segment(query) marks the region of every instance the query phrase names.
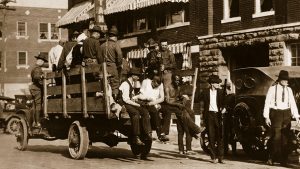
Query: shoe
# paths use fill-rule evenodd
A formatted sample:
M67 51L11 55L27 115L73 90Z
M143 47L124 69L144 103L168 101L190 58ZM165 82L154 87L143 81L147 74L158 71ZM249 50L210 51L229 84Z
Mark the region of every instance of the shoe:
M215 164L217 164L217 159L212 159L211 162Z
M152 141L153 137L152 139L152 133L149 133L145 135L145 140L150 141Z
M272 160L273 159L268 159L267 164L267 165L271 165L272 166L274 164Z
M222 159L218 159L218 163L223 164L225 164L223 160Z
M197 153L191 150L187 150L186 153L188 155L195 155Z
M137 135L135 138L134 136L133 143L134 144L141 146L144 146L145 145L140 139Z
M179 151L180 156L181 155L182 155L186 154L182 151Z
M169 138L165 135L161 135L159 138L160 141L164 142L169 141Z

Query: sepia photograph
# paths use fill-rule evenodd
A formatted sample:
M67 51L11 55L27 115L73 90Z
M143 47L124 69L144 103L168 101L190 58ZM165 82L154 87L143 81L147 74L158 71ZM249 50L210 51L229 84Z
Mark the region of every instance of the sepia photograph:
M154 169L283 169L287 168L300 169L300 0L0 0L0 169Z

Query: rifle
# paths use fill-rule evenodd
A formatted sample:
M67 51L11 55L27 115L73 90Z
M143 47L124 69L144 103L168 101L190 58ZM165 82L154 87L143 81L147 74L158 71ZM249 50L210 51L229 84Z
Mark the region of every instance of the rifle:
M221 138L225 139L224 138L224 134L225 130L224 125L224 116L221 112ZM223 91L222 95L223 93L223 100L225 100L226 94L227 83L227 79L224 80L224 86Z

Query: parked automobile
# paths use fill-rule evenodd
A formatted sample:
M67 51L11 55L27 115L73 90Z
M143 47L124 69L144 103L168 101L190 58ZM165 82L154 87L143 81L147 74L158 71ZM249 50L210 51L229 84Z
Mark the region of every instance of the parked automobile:
M265 123L263 112L266 94L270 86L276 82L280 70L287 70L290 76L289 85L293 91L298 109L300 109L300 66L275 66L273 67L253 67L237 69L232 72L233 80L236 90L235 103L233 109L233 118L232 118L234 126L233 128L235 136L242 146L244 151L252 157L263 159L267 158L267 147L270 136L270 128ZM290 147L295 150L300 148L300 128L294 124L297 124L292 121L291 134L290 133L291 138ZM207 134L203 133L201 141L202 148L207 151Z
M29 112L29 109L31 105L31 99L29 96L25 95L16 95L15 98L8 97L4 96L0 96L0 128L3 128L5 133L15 134L18 132L19 114L24 114L25 112Z

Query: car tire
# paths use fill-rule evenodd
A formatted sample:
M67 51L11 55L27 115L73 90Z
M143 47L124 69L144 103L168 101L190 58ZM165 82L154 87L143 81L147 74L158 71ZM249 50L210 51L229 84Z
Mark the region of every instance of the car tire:
M5 131L10 134L14 134L14 135L18 133L18 127L20 119L15 117L13 117L9 119L7 123Z

